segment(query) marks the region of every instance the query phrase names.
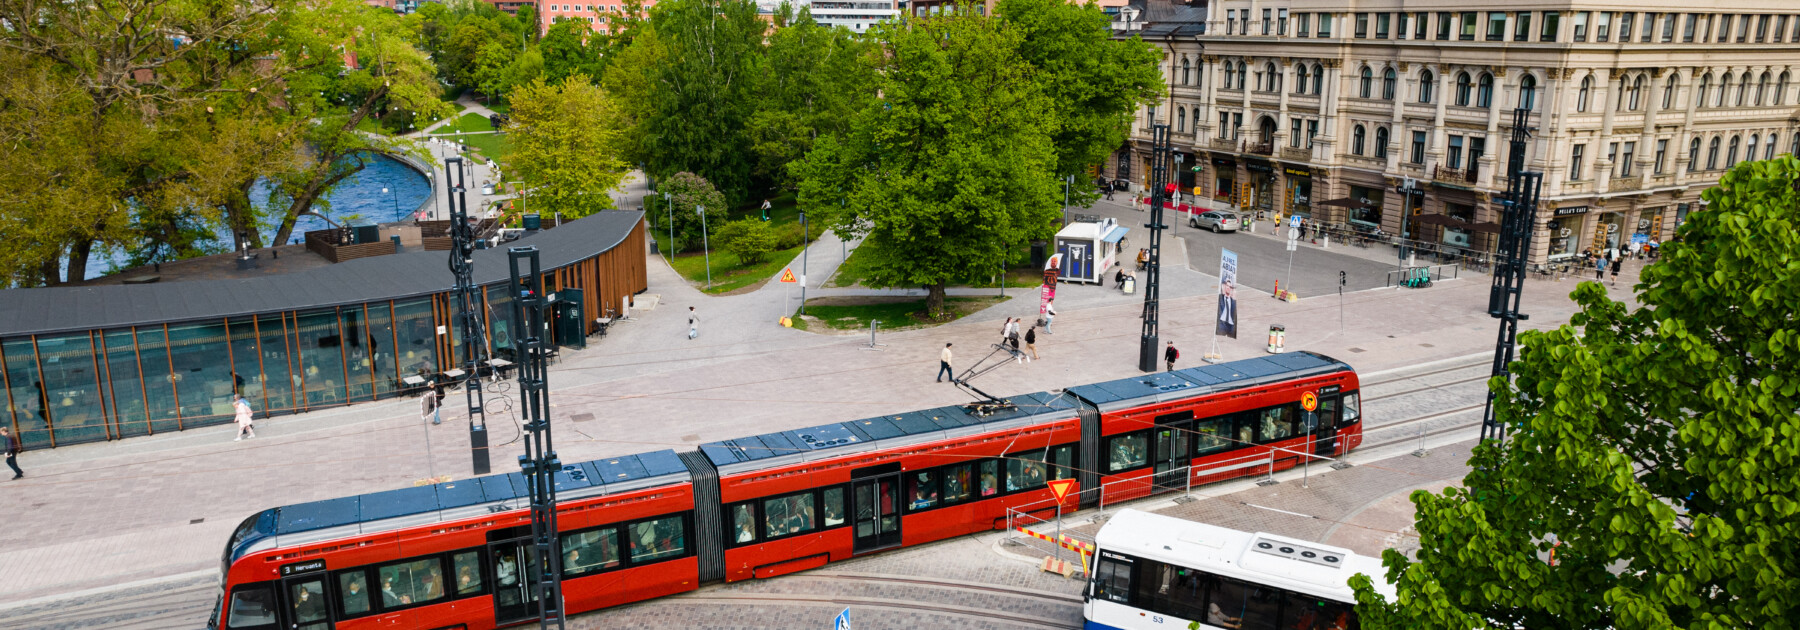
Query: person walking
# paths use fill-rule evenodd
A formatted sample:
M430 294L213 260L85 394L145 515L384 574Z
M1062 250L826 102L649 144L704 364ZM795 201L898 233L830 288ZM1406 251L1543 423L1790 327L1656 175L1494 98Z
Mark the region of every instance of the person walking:
M235 395L233 405L235 409L235 421L238 426L238 433L234 441L240 441L246 437L254 438L253 421L253 412L247 400L241 395Z
M1595 258L1596 278L1597 281L1604 281L1608 263L1607 259L1603 256Z
M428 382L429 391L425 394L424 398L430 399L430 406L429 411L433 417L432 424L441 424L441 409L442 401L446 396L445 386L434 379Z
M1044 321L1044 326L1046 334L1053 334L1052 325L1056 312L1054 305L1054 299L1045 302Z
M1171 340L1167 344L1164 354L1164 358L1166 365L1166 371L1172 371L1180 354Z
M954 374L951 367L953 358L951 348L953 344L947 342L940 354L940 371L937 377L937 382L943 382L944 377L949 375L954 383Z
M5 462L15 473L12 479L18 479L25 476L16 461L17 455L23 451L22 445L17 437L12 434L10 429L6 427L0 427L0 435L5 441Z
M688 336L690 340L696 339L698 335L697 324L698 326L698 319L695 307L690 306L688 320L689 327Z
M1008 317L1003 324L1001 332L1002 336L1002 343L1006 343L1014 331L1015 322L1015 318Z
M1036 333L1035 332L1036 326L1027 329L1024 337L1025 347L1030 355L1029 361L1033 361L1037 359L1037 354L1035 348Z
M1609 273L1611 277L1611 285L1616 288L1620 271L1624 264L1626 256L1620 256L1618 259L1612 262Z

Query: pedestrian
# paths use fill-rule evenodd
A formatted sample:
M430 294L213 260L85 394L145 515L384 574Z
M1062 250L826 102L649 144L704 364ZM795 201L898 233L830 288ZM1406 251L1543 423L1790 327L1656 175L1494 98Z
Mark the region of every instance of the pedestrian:
M1647 251L1649 259L1653 260L1657 259L1658 251L1659 253L1660 244L1658 240L1653 238L1647 244Z
M1624 264L1625 257L1621 256L1618 260L1614 261L1611 265L1610 272L1612 286L1616 288L1620 271Z
M953 356L951 349L953 344L947 342L940 354L940 372L938 373L937 382L942 382L946 375L950 376L954 383L954 374L951 367Z
M1010 331L1005 342L1011 345L1012 354L1016 359L1017 363L1024 363L1024 355L1019 352L1020 344L1020 338L1019 327L1016 317L1014 321L1010 326Z
M235 395L233 405L235 409L235 421L239 429L238 434L234 441L240 441L246 437L254 438L253 421L253 412L247 400L241 395Z
M1046 302L1044 308L1044 326L1046 334L1053 334L1052 325L1056 311L1054 307L1054 301L1053 299Z
M441 404L445 396L444 387L434 379L428 382L428 389L421 398L421 408L422 416L430 416L434 425L441 424Z
M1595 261L1596 275L1596 281L1604 281L1608 263L1607 259L1604 257L1597 257Z
M16 461L17 455L23 451L22 445L16 436L12 435L10 429L6 427L0 427L0 435L5 441L5 462L16 473L12 479L18 479L24 476Z
M1014 318L1008 317L1003 324L1001 332L1002 336L1002 343L1005 343L1013 330Z
M1121 265L1116 268L1115 275L1115 290L1122 290L1124 282L1125 274L1123 266Z
M1306 219L1302 218L1299 223L1297 229L1298 233L1297 234L1299 240L1306 240L1307 223Z
M1166 365L1166 371L1172 371L1180 354L1171 340L1167 344L1164 354L1164 358Z
M1037 359L1037 354L1035 348L1036 332L1035 334L1036 326L1027 329L1024 337L1025 347L1030 355L1029 361L1033 361Z
M689 311L688 323L689 325L688 338L692 340L697 338L698 334L697 326L698 322L697 312L695 311L695 307L690 306Z

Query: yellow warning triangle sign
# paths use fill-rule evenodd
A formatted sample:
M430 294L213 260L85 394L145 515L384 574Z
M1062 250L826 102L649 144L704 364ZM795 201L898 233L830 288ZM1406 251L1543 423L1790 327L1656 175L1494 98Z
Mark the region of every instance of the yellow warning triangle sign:
M1059 502L1063 500L1076 483L1075 479L1061 479L1048 482L1048 485Z
M780 279L780 282L787 283L792 283L796 282L796 278L790 267L789 269L785 269Z

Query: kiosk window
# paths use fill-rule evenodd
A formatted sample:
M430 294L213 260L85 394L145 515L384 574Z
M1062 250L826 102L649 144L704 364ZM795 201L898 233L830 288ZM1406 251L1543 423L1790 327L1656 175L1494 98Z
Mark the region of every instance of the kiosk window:
M441 564L437 558L383 565L379 570L383 603L386 608L403 607L444 598L443 578Z
M1112 437L1108 449L1109 457L1108 472L1119 472L1143 466L1147 463L1146 436L1143 432Z
M980 495L985 498L998 494L998 463L994 460L986 460L979 463Z
M608 527L598 530L593 530L566 535L561 538L563 557L562 567L565 576L579 576L619 566L619 559L616 528ZM459 593L461 576L459 575Z
M257 585L238 590L233 593L227 625L228 628L252 628L276 623L273 593L268 585Z
M453 568L455 575L456 594L460 596L473 595L479 593L482 589L480 562L480 553L472 551L453 555ZM616 561L616 546L613 557Z
M357 570L338 575L340 597L343 611L345 615L356 615L368 612L370 608L369 593L365 573L361 570Z
M935 473L930 471L911 472L906 478L906 504L909 511L917 511L931 509L937 505L938 497L937 477Z
M844 489L839 487L825 489L822 493L824 518L824 527L828 528L841 525L845 522L843 501Z
M1044 452L1039 450L1007 454L1007 492L1027 490L1043 487L1047 481L1045 473Z
M964 463L943 468L943 502L947 505L967 500L971 494L971 487L972 465Z
M810 531L815 528L815 507L812 492L804 492L786 496L764 499L762 502L765 521L765 538L772 538Z
M672 516L633 523L628 530L632 564L637 564L682 556L685 552L685 527L681 517Z

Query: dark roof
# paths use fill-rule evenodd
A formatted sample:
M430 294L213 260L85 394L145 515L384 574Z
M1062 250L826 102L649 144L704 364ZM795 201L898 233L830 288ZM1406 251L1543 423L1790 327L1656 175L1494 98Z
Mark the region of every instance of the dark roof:
M452 290L454 279L449 271L447 251L418 251L355 260L281 275L216 281L137 285L37 288L0 291L0 337L198 320L316 308L426 295ZM605 211L475 254L475 281L485 286L509 278L506 247L538 246L541 268L547 272L603 253L622 243L643 216L642 211Z
M1190 4L1168 0L1134 0L1129 4L1140 9L1142 13L1138 21L1146 25L1144 31L1144 39L1150 39L1150 29L1157 25L1175 25L1180 24L1198 27L1204 24L1207 18L1207 3L1202 1ZM1190 35L1201 34L1201 28L1194 28Z
M1348 365L1326 356L1310 352L1296 352L1164 372L1069 388L1070 393L1104 411L1190 397L1222 390L1253 386L1272 381L1323 374L1352 369Z

